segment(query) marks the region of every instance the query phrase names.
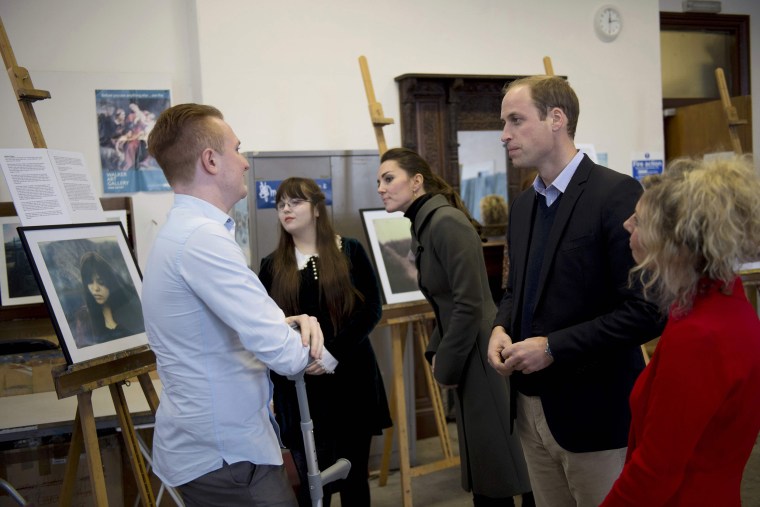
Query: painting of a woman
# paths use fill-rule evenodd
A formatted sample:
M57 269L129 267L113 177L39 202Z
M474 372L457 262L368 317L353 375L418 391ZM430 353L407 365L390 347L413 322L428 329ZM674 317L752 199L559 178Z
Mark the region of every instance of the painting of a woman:
M94 252L87 252L80 258L80 270L84 304L77 312L74 336L77 347L81 348L144 332L144 322L139 297L133 286L127 284L112 268L103 257Z

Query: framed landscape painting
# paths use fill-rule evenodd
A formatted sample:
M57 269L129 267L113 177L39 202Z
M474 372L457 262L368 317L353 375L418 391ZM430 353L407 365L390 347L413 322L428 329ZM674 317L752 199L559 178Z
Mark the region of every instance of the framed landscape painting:
M423 300L425 299L417 284L417 272L414 257L411 251L411 240L410 221L400 212L388 213L382 208L377 209L364 209L360 210L361 215L368 241L371 247L371 252L381 284L384 299L387 304L392 304Z

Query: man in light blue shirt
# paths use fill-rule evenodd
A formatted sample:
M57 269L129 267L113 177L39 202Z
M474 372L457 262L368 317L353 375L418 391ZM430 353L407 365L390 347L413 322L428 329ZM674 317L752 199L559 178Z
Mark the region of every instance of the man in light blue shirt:
M154 242L148 261L143 284L142 301L146 330L163 386L160 405L157 413L153 449L153 469L165 484L178 487L187 506L218 505L295 506L296 500L284 469L277 431L269 406L271 397L270 368L285 376L300 372L311 359L322 359L323 335L316 319L305 315L286 318L247 265L242 251L234 239L234 222L227 212L247 194L246 180L247 160L239 151L240 142L217 108L194 104L181 104L162 112L149 137L149 149L162 168L175 194L175 203ZM324 373L323 361L316 361L309 366L309 373ZM300 325L301 336L288 325L291 321Z

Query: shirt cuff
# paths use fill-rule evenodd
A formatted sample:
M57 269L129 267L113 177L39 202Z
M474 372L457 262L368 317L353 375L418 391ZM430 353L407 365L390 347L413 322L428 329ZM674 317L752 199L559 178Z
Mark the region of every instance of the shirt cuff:
M322 354L322 358L317 361L324 370L329 374L333 373L339 362L326 348L323 348Z

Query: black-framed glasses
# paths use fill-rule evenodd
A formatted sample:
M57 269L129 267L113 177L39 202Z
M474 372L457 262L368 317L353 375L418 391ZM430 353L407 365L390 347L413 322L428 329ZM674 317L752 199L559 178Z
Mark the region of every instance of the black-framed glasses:
M303 203L310 202L309 200L300 198L292 198L294 199L282 200L277 203L276 208L279 211L284 211L285 207L287 206L292 210L302 205Z

